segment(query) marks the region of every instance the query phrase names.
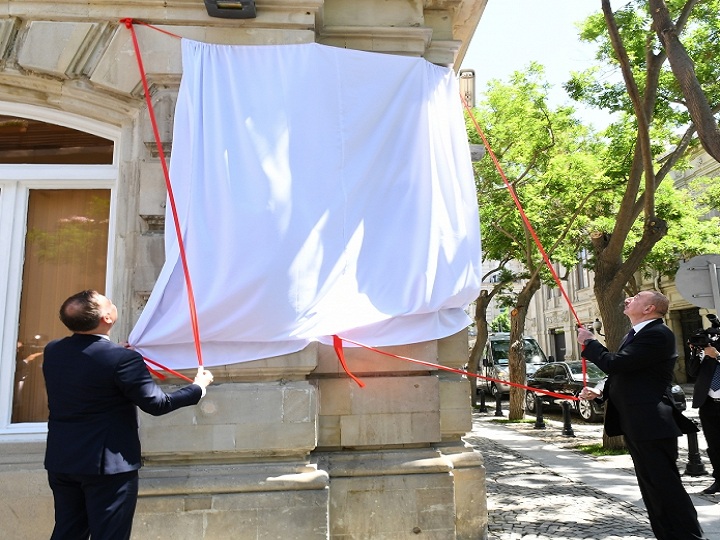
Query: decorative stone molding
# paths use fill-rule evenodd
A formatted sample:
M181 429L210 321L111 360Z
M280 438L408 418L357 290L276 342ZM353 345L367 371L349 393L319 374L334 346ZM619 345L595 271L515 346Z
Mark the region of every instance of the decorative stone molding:
M146 305L150 295L152 291L135 291L135 297L133 301L133 309L138 315L142 312Z
M165 220L165 215L139 215L147 225L147 230L141 234L147 235L164 234Z
M547 313L545 317L545 321L547 326L554 325L561 325L569 321L570 314L567 312L562 312L558 313Z
M326 45L375 52L410 55L419 57L424 56L432 37L432 29L423 27L409 28L343 26L336 27L326 27L321 30L318 36L318 42Z

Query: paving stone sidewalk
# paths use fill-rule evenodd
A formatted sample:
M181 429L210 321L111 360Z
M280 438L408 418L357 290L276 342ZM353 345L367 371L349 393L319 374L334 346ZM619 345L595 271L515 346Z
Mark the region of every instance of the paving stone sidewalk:
M581 459L588 457L573 448L578 445L596 443L602 440L602 426L595 424L573 424L575 438L562 435L562 422L546 419L546 430L536 430L533 423L498 424L492 413L484 414L475 413L473 432L464 438L484 455L487 474L488 516L489 522L488 540L650 540L654 539L644 507L573 479L532 458L533 452L520 453L493 439L493 429L509 429L543 443L568 450ZM619 473L634 478L632 463L628 455L594 458L607 471L609 480ZM711 506L720 501L719 497L698 494L713 481L709 476L682 476L689 493L702 498ZM681 443L679 465L682 474L687 463L687 445ZM707 457L703 455L702 462L711 471Z

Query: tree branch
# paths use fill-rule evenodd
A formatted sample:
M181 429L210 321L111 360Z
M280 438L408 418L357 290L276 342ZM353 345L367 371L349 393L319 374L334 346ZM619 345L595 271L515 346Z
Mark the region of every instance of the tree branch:
M693 122L696 126L699 138L703 147L716 161L720 162L720 129L696 75L694 64L679 38L679 34L688 20L692 8L697 4L698 0L687 0L677 24L673 24L668 8L664 0L650 0L649 5L655 31L667 54L671 68L685 98L687 108Z

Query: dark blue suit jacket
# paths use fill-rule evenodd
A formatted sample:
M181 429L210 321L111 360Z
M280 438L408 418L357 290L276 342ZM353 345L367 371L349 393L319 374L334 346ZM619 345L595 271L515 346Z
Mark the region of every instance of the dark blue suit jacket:
M660 319L656 319L641 329L630 342L621 347L617 353L612 353L596 340L590 341L581 355L592 362L609 375L603 392L608 401L605 419L605 430L609 436L623 435L633 440L650 440L677 437L682 434L675 414L682 416L667 396L673 377L673 370L677 357L674 334Z
M163 415L181 407L197 404L203 394L199 385L189 385L167 395L153 380L139 354L99 336L80 334L74 335L50 342L44 350L43 370L48 394L49 416L45 468L50 472L70 474L115 474L139 469L141 465L141 454L136 406L152 415Z

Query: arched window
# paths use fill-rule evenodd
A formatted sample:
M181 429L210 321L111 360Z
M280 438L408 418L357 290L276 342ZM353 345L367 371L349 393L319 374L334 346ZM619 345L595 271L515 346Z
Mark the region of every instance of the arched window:
M86 164L109 165L113 163L113 141L67 127L26 118L0 115L0 164Z
M66 297L80 290L92 288L107 294L109 247L111 243L111 212L113 188L117 177L114 155L115 140L56 123L10 115L0 115L0 251L5 255L0 261L0 305L7 306L0 314L0 432L19 428L42 430L47 419L47 402L42 371L42 350L48 341L69 334L57 318L58 307Z

